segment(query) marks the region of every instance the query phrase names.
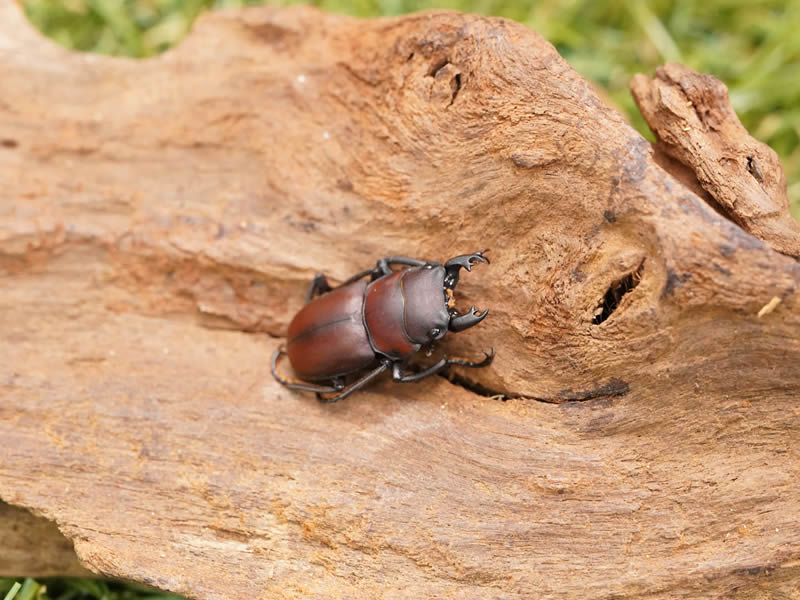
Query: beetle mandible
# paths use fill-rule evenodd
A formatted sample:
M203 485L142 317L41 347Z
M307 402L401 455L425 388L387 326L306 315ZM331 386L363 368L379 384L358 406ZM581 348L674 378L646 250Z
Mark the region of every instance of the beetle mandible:
M358 273L334 289L330 286L324 274L318 274L312 281L304 306L289 324L286 348L278 348L272 358L272 374L278 382L291 389L315 392L321 402L334 402L361 388L385 371L391 370L393 380L399 382L415 382L439 372L451 365L477 368L490 365L494 357L493 348L480 362L446 357L419 372L409 371L409 359L422 349L432 349L434 343L448 332L460 332L482 321L489 311L477 312L474 306L464 315L455 310L453 293L462 268L468 271L478 262L489 263L484 250L450 259L445 264L399 256L379 259L375 267ZM281 376L277 369L278 358L285 353L299 379L291 379ZM402 266L398 271L391 270L393 265Z

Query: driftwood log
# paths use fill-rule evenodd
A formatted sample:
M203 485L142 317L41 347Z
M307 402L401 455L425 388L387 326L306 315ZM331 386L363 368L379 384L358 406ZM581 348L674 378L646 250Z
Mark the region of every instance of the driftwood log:
M205 15L180 47L152 60L136 61L70 53L43 39L26 24L15 1L2 0L0 12L0 499L56 523L85 567L100 574L128 578L199 598L778 598L800 593L800 264L800 233L786 211L784 176L776 157L739 126L721 83L673 64L633 82L634 95L659 140L656 150L600 99L544 39L512 22L447 12L361 22L304 8L246 10ZM282 388L269 375L268 362L315 271L340 281L388 253L438 258L489 247L492 264L464 276L457 302L491 309L482 325L450 339L442 351L474 353L493 345L498 355L491 368L405 386L384 381L333 406ZM5 507L1 532L18 540L53 540L55 532L20 508ZM25 563L18 557L1 571L52 573L54 561Z

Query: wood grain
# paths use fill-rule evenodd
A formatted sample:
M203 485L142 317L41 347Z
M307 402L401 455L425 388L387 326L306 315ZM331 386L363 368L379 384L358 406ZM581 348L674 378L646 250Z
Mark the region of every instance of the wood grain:
M769 229L744 231L654 162L652 149L540 36L510 21L442 12L363 22L306 8L254 9L205 15L180 48L142 62L69 53L41 39L27 26L13 1L0 4L0 260L0 460L0 499L56 521L87 568L200 598L622 598L777 597L800 593L799 451L800 265L772 248ZM449 338L442 351L464 354L494 346L498 355L490 368L404 387L384 380L334 406L279 387L269 375L268 360L317 270L339 282L389 253L440 259L489 247L492 263L463 277L456 303L492 311L480 326ZM619 300L600 323L604 297ZM775 297L780 301L769 314L757 315Z

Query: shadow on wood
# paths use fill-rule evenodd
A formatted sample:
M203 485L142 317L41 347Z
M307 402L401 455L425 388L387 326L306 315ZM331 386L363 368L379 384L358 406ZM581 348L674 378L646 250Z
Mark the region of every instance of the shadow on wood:
M87 568L201 598L606 597L688 597L796 593L800 552L798 420L800 321L796 228L775 207L761 212L781 228L753 226L700 159L659 167L652 150L537 34L508 21L444 12L364 22L301 8L223 12L203 17L180 48L142 62L67 53L32 33L13 2L0 3L0 180L1 355L0 388L0 498L57 521ZM340 280L389 253L437 259L489 247L493 264L459 286L458 304L492 309L482 326L454 337L443 350L474 353L491 344L498 354L491 368L419 385L397 386L385 381L336 405L320 405L311 396L286 392L270 378L268 360L315 271ZM779 165L758 161L762 181L782 182ZM781 204L769 185L747 201ZM664 140L667 132L655 111L650 123ZM507 395L505 403L473 391Z
M80 565L71 542L63 536L52 522L35 516L23 509L0 503L0 547L2 551L0 558L0 577L15 577L86 576L91 574Z

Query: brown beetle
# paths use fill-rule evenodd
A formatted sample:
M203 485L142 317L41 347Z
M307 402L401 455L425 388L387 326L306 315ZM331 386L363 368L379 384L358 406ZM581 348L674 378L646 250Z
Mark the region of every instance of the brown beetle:
M487 366L493 361L494 349L478 362L452 358L443 358L428 368L415 372L409 370L409 359L423 348L429 349L449 331L459 332L475 325L486 317L488 310L479 313L472 307L468 313L461 315L454 309L453 290L458 282L460 269L470 270L475 262L488 262L484 250L450 259L444 264L404 257L387 257L379 260L375 268L360 272L336 288L331 288L323 274L318 274L311 283L306 304L290 322L286 349L279 348L272 357L272 374L278 382L291 389L316 392L319 401L334 402L361 388L384 371L391 370L393 379L399 382L414 382L439 372L452 364L475 368ZM299 381L286 378L278 374L277 361L282 354L287 354ZM401 270L393 271L391 265L402 265Z

